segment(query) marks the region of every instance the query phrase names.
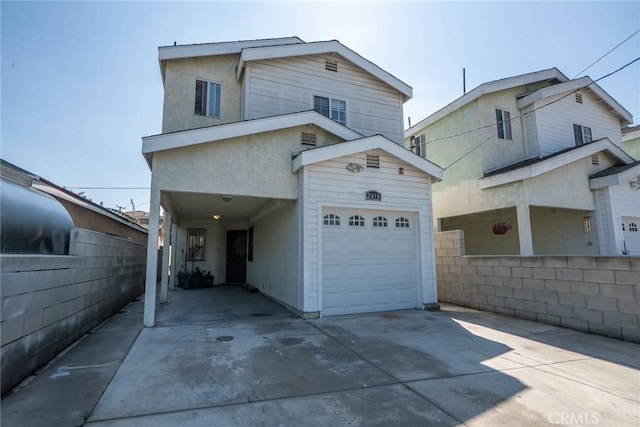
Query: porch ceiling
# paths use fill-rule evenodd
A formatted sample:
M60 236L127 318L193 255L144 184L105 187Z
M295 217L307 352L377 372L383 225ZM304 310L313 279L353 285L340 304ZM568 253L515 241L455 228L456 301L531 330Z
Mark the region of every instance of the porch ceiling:
M265 198L231 195L232 199L229 201L224 201L221 196L229 196L225 194L190 193L180 192L170 192L165 194L169 201L175 214L180 218L185 219L211 219L215 213L221 215L221 220L226 221L234 221L245 220L260 207L271 199Z

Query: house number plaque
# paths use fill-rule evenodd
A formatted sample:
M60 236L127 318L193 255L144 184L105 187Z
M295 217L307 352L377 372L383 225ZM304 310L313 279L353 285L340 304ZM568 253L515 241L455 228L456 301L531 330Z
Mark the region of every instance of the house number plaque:
M365 200L381 201L382 197L380 192L372 190L365 192Z

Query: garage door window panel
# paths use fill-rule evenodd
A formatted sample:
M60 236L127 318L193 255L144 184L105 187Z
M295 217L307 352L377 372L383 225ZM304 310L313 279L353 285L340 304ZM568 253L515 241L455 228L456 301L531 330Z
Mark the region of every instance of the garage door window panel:
M410 228L410 220L404 217L400 217L395 220L395 227L398 228Z
M365 225L365 220L362 216L358 215L353 215L349 217L349 226L354 227L364 227Z
M373 227L376 228L384 228L388 227L388 223L387 218L386 218L382 216L378 216L373 219Z
M341 225L339 216L335 214L328 214L323 216L323 224L326 226L339 226Z

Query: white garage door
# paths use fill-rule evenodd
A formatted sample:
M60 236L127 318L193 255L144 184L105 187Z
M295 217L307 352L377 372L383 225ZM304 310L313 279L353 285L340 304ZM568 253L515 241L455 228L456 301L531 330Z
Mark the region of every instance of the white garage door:
M622 224L624 244L624 249L626 249L626 254L634 256L640 256L640 217L622 217Z
M330 315L414 308L418 306L417 272L417 255L418 251L416 215L411 213L349 209L337 209L325 208L323 212L322 231L322 265L323 315Z

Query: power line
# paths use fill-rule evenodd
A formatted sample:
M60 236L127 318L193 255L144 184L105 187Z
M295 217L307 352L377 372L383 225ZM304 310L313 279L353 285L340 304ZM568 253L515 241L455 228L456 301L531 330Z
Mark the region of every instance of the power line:
M81 190L150 190L150 187L79 187L67 186L63 188Z
M574 79L578 76L583 73L594 65L601 60L607 56L616 49L634 36L640 32L640 29L638 29L624 40L617 45L615 46L599 58L584 69L571 78Z

